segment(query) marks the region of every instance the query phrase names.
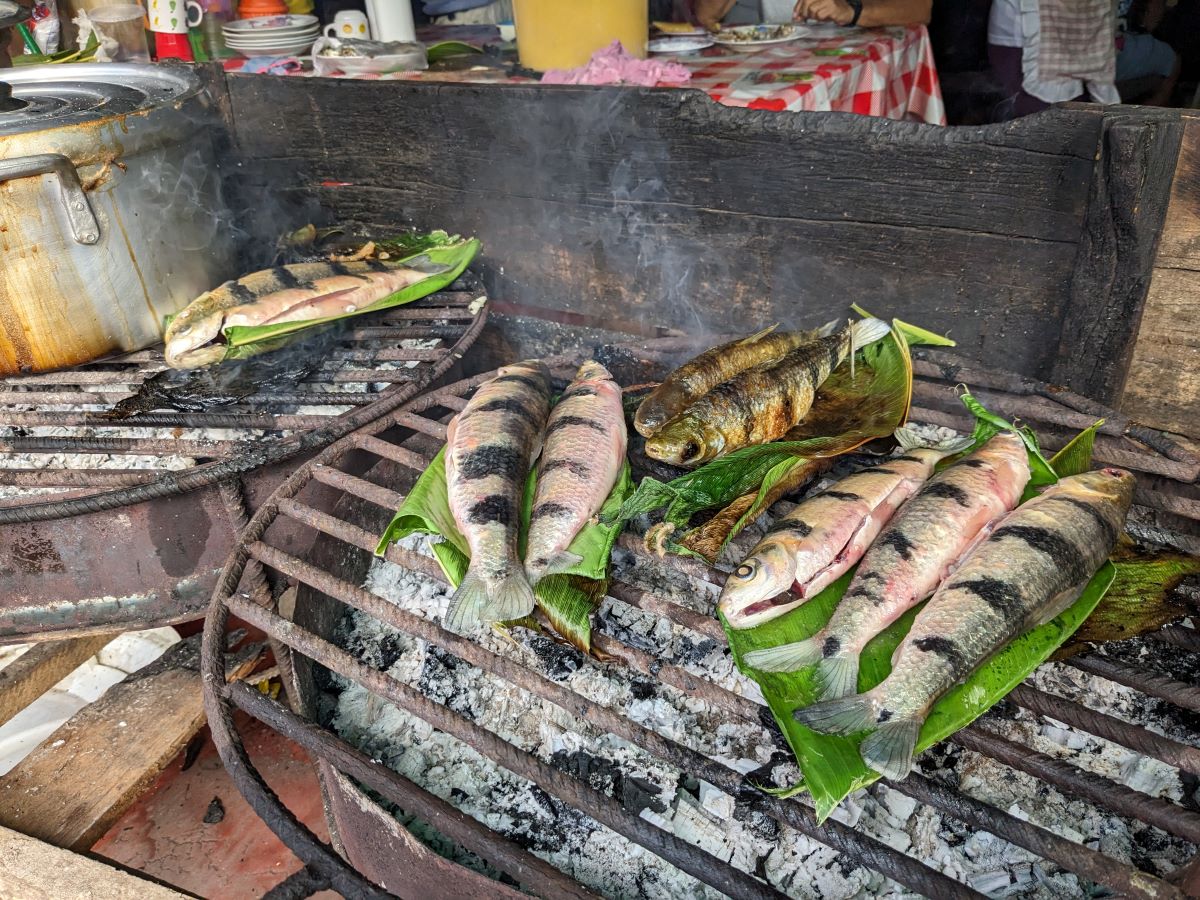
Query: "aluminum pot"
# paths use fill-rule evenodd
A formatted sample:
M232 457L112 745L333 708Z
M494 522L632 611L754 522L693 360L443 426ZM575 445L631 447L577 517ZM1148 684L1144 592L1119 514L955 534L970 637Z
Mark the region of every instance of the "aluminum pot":
M164 320L204 291L235 275L231 217L223 202L213 142L219 120L197 74L181 66L81 64L30 67L0 72L0 138L0 375L43 371L75 365L114 353L145 348L161 341Z

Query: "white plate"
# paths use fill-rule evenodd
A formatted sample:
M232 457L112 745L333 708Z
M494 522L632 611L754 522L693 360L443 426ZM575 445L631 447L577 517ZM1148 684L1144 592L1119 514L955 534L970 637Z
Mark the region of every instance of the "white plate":
M241 32L232 30L227 27L223 28L223 34L229 37L248 39L271 38L312 34L317 34L321 29L317 26L302 28L293 28L277 30L267 30L256 32Z
M256 48L252 49L236 47L231 48L243 57L250 58L262 56L307 56L311 48L311 43L294 47L262 48Z
M307 15L278 15L236 20L225 24L222 28L226 31L238 34L259 33L266 31L275 31L293 29L306 29L316 25L319 29L319 21L315 16Z
M225 42L232 45L238 45L251 46L292 44L306 41L311 43L319 37L319 32L309 35L283 36L267 36L262 39L250 39L238 37L226 37Z
M732 49L749 51L793 41L807 36L805 26L785 25L750 25L725 28L712 36L713 42Z
M707 37L683 36L673 36L653 39L647 43L647 50L654 53L688 53L711 47L714 43L712 39Z

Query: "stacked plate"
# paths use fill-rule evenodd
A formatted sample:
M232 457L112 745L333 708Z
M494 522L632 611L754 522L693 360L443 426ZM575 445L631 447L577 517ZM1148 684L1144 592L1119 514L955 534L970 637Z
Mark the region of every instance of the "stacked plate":
M307 55L320 33L320 23L314 15L276 15L231 21L223 25L223 35L227 47L246 57Z

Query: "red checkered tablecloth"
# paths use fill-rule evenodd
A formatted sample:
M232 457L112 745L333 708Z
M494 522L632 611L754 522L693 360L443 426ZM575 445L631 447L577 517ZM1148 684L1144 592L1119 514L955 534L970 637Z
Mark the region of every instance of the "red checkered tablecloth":
M692 55L674 57L693 72L688 87L699 88L721 104L772 111L840 111L899 119L909 119L945 125L945 111L927 29L923 26L849 30L826 26L811 27L811 36L746 53L716 46Z

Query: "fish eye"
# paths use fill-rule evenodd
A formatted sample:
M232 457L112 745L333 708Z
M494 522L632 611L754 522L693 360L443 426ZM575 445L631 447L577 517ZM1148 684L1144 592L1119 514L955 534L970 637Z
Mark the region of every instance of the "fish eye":
M735 571L736 575L741 578L749 578L755 573L755 567L748 563L742 563Z
M686 462L691 460L699 456L701 452L700 446L694 441L689 441L684 447L682 452L681 459Z

